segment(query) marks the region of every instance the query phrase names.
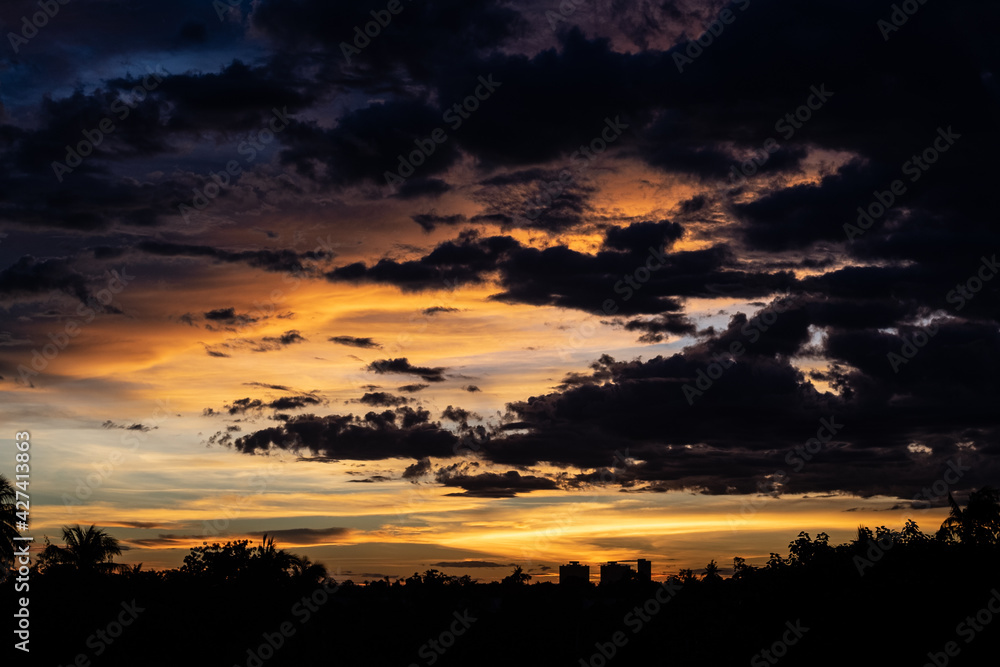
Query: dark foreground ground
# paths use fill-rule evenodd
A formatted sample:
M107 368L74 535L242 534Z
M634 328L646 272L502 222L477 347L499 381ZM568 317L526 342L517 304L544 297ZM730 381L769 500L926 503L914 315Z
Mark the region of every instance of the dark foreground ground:
M766 568L742 570L734 579L687 578L652 584L632 583L614 588L541 585L430 583L355 585L327 583L327 587L303 579L253 580L248 577L219 581L157 573L82 576L77 573L37 574L30 583L31 654L4 665L207 665L229 667L394 665L398 666L639 665L994 665L1000 652L1000 576L998 550L934 544L885 550L858 573L866 545L835 549L813 549L808 543L795 560L777 560ZM8 608L13 607L13 581L3 584Z

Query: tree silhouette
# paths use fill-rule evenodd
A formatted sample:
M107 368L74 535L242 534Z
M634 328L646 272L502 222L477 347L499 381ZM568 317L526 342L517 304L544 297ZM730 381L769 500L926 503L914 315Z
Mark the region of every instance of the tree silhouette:
M249 540L238 540L223 544L215 543L191 548L190 552L184 559L184 564L180 567L180 572L186 575L211 579L218 581L225 581L234 579L249 571L252 554Z
M733 572L734 570L733 579L740 579L746 576L753 568L747 565L745 558L738 556L734 556L733 561Z
M501 583L505 585L517 585L515 586L525 585L532 578L531 575L524 573L520 566L515 566L515 567L511 574L504 578Z
M54 567L66 567L83 574L111 573L123 571L128 567L113 562L113 558L121 554L119 541L102 529L98 529L93 525L86 529L78 525L71 527L65 525L62 529L62 537L66 547L51 544L46 537L46 546L40 557L40 564L43 568Z
M423 576L423 583L430 586L442 586L450 580L448 576L436 569L427 569Z
M722 579L719 568L714 559L712 559L706 566L703 572L703 581L719 581Z
M905 524L899 535L899 544L909 546L922 546L928 544L932 538L921 531L914 520L908 519Z
M320 563L314 563L306 556L297 556L293 555L291 564L292 576L299 581L309 583L317 583L325 579L328 574L327 568ZM388 579L386 576L386 581L388 584Z
M14 538L19 535L16 526L15 505L16 493L15 488L6 477L0 474L0 566L4 569L13 562L14 548Z
M260 545L252 548L250 540L238 540L221 545L217 543L192 548L180 570L182 574L218 582L238 580L255 580L259 582L282 582L293 578L299 581L317 582L326 577L326 569L323 565L313 563L307 558L297 556L277 547L274 538L264 534Z
M942 524L937 535L940 540L959 540L962 544L977 546L996 545L1000 539L1000 490L987 486L970 494L968 502L963 511L950 492L948 498L951 509L950 515Z

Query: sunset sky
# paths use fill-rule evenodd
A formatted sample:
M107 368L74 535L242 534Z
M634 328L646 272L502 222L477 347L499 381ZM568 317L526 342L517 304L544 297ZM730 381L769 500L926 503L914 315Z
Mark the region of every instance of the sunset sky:
M57 539L62 525L95 523L123 541L123 562L176 568L193 545L274 534L278 544L357 581L436 568L485 580L502 578L518 563L542 582L553 578L560 563L648 558L657 577L740 555L759 565L803 531L845 542L861 524L899 528L908 517L932 533L947 514L947 498L1000 480L997 407L1000 365L996 195L1000 87L995 37L1000 5L988 2L929 2L897 15L891 2L677 1L317 0L73 0L45 14L36 2L10 0L0 16L0 414L6 430L0 473L14 477L14 431L31 431L31 534Z

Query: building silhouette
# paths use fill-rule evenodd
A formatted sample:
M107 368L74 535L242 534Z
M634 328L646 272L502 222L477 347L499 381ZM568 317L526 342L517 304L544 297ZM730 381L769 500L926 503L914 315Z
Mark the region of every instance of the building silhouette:
M612 584L631 579L635 573L630 566L614 561L612 561L600 566L600 583L603 585Z
M559 584L582 583L589 583L590 577L590 567L587 565L582 565L577 561L571 561L566 565L561 565L559 569Z
M635 580L645 582L650 582L652 565L650 560L643 559L631 561L610 561L600 566L600 584L614 584L619 582ZM565 565L560 565L559 572L559 584L590 582L590 566L581 564L577 561L572 561ZM626 562L635 562L637 567L634 571Z

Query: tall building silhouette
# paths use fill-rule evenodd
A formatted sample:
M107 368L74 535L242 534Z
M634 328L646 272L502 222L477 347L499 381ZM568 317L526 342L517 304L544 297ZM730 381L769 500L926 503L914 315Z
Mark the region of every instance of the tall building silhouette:
M612 561L600 566L600 584L612 584L629 579L634 572L628 565L622 564L615 561Z
M577 561L571 561L566 565L560 565L559 572L559 584L580 583L589 583L590 577L590 567L587 565L582 565Z

